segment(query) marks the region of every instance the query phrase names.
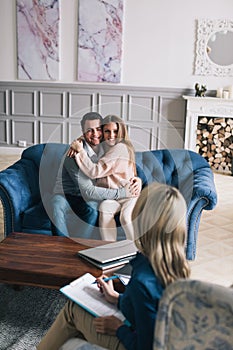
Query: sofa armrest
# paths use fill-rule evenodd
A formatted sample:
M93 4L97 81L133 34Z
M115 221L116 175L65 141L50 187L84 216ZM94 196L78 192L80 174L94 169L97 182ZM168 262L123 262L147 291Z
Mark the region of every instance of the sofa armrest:
M215 186L213 172L210 167L207 161L203 157L196 153L191 151L183 150L173 150L170 152L175 165L175 169L170 176L171 180L171 185L173 185L179 189L183 195L186 201L188 209L191 204L193 200L198 200L202 198L207 201L204 205L205 209L209 210L213 209L216 205L217 201L217 194Z
M22 158L14 164L8 168L0 172L0 198L3 206L4 216L4 234L5 236L14 231L21 231L21 214L27 209L40 200L39 183L39 175L38 169L34 163L30 160Z
M215 186L213 173L207 162L204 162L200 168L197 168L190 172L190 176L182 183L180 185L180 189L185 198L187 205L187 231L188 231L186 247L186 256L188 260L194 260L196 256L196 249L198 234L202 211L204 210L212 210L216 206L217 202L217 194Z
M193 199L198 198L204 198L206 199L205 210L211 210L216 206L217 202L217 194L215 186L213 173L211 169L209 167L205 167L207 168L196 169L194 173L193 180Z
M208 200L204 197L197 197L192 199L188 208L187 213L187 232L188 232L186 244L186 258L189 260L194 260L196 256L197 243L199 227L201 218L202 211L206 208L208 204Z

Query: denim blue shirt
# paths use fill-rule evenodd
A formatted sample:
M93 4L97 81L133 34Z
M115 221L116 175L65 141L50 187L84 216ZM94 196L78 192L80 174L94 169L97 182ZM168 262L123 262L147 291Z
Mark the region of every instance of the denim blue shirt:
M148 259L140 253L137 253L136 257L131 261L132 267L132 273L130 282L126 287L125 292L119 296L118 306L126 318L130 322L131 327L124 325L118 328L117 332L117 336L120 340L127 350L153 350L153 342L155 322L158 308L158 304L164 289L155 274Z

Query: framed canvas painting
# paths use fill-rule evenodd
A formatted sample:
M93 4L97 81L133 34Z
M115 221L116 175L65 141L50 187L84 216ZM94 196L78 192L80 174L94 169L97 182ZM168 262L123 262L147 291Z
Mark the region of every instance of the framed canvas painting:
M122 47L123 23L123 0L108 0L104 1L94 0L79 0L78 33L78 80L85 82L104 82L119 83L121 79Z
M60 25L60 13L59 0L17 0L16 4L17 18L17 58L18 78L26 80L59 80L60 49L59 41L60 37L59 33Z

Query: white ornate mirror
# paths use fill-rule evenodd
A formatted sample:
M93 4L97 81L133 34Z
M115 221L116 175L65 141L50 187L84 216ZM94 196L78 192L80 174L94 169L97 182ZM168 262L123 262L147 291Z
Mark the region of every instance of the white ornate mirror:
M223 76L233 76L233 20L213 20L203 19L198 21L197 36L196 49L195 72L196 75L206 75Z

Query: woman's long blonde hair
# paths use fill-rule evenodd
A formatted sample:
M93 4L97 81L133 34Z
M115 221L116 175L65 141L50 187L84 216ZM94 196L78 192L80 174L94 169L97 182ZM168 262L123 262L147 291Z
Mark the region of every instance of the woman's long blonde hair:
M135 237L135 243L137 247L149 260L156 275L160 280L165 287L179 278L188 278L190 275L190 269L185 256L186 228L186 204L184 199L180 192L175 188L168 185L156 183L152 183L143 189L133 211L132 217L133 221Z
M117 140L116 143L120 143L121 142L125 144L126 144L127 148L128 148L129 156L130 163L132 163L134 168L134 173L136 177L135 153L135 151L131 141L130 142L130 137L129 139L127 128L123 120L119 117L115 115L107 115L103 120L102 124L103 126L110 123L116 123L118 128Z

